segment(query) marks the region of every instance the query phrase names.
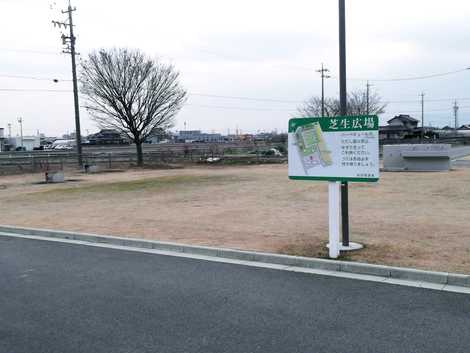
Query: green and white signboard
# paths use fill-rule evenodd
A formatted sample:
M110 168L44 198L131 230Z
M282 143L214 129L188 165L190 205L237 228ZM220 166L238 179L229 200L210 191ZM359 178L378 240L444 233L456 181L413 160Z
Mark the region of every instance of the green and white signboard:
M362 182L376 182L379 178L379 154L378 131L379 124L378 116L361 116L296 118L289 120L288 135L288 171L290 179Z
M329 249L329 258L337 258L342 250L346 250L339 241L340 211L340 185L342 181L353 182L376 182L379 178L378 116L351 116L324 118L319 117L305 118L294 118L289 121L288 136L288 171L290 179L305 180L323 180L328 181ZM359 244L349 243L350 247L354 244L355 248L363 247Z

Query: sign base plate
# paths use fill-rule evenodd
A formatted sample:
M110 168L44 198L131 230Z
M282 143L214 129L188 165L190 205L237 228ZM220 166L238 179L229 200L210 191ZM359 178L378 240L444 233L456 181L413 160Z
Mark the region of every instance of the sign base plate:
M349 246L343 246L343 245L341 242L338 246L340 251L353 251L362 249L364 247L362 244L351 242L349 242ZM327 245L327 248L329 248L329 242Z

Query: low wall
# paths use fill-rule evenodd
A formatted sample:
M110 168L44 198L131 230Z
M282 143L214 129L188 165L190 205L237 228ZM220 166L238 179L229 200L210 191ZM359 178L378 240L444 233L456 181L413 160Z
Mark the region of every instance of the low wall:
M404 145L385 145L383 148L383 155L384 171L448 171L451 165L452 147L450 144L422 144L418 145L410 144Z

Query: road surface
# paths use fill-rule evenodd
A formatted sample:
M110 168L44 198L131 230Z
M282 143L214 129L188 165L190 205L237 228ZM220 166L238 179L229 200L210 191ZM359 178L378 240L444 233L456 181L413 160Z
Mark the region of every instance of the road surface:
M468 352L470 348L470 295L276 270L264 269L175 257L63 243L0 237L0 353L63 353L86 352L100 353L181 352L247 353L256 352L282 353L333 352L409 353L426 352Z

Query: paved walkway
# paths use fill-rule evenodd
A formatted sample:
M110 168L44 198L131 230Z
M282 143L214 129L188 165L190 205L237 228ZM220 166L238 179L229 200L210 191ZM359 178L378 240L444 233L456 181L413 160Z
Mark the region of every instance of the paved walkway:
M317 352L407 352L468 352L470 345L470 295L315 275L249 267L190 259L62 243L1 237L0 245L0 352L17 353L24 352L71 353L75 352L112 353L143 352L243 352L298 353Z

